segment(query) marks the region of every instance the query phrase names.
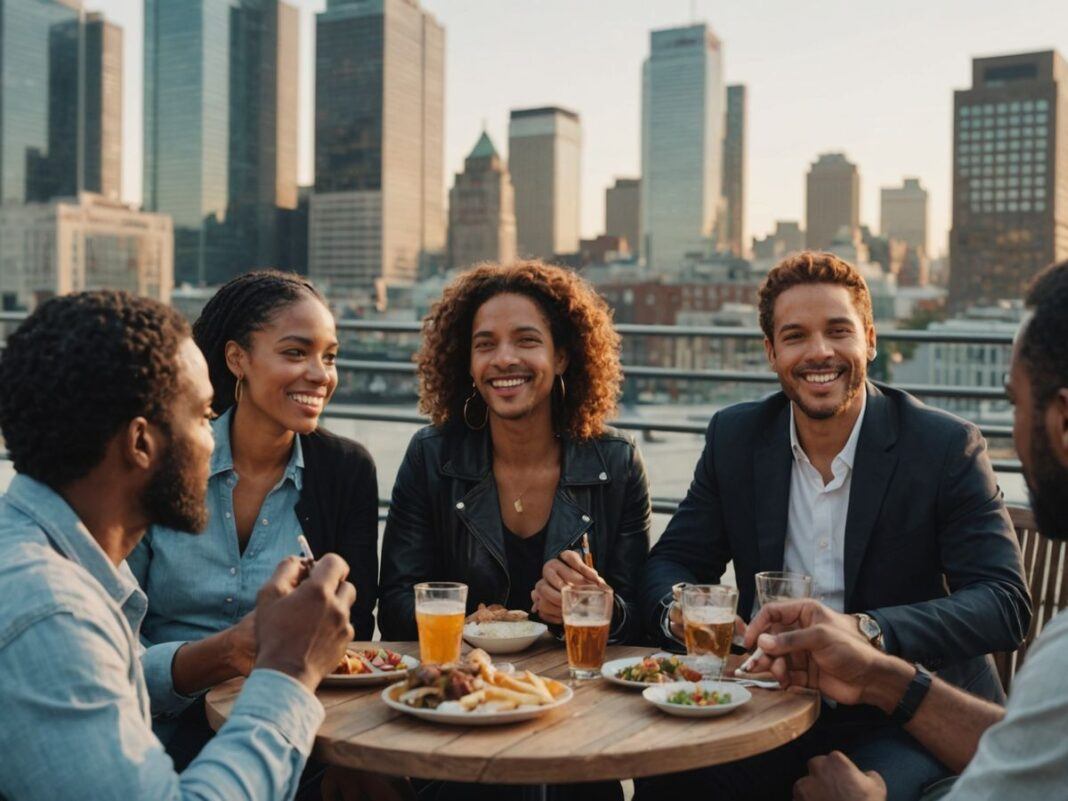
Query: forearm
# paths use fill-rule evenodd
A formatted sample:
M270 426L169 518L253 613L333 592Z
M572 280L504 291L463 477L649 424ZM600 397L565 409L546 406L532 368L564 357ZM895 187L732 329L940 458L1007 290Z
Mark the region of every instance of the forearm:
M172 676L174 691L184 695L194 695L242 674L236 663L234 649L232 645L231 630L227 629L197 641L186 643L175 654L172 664Z
M1004 712L1002 707L970 694L936 678L912 719L904 726L905 730L954 773L960 773L975 755L979 740L986 730L1003 718ZM899 703L916 672L912 665L900 659L888 658L880 662L867 683L862 698L863 702L878 707L888 714L892 713Z

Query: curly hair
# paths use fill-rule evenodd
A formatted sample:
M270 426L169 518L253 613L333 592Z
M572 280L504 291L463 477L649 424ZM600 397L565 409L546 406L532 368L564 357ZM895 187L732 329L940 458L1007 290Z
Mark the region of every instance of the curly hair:
M118 291L90 291L58 297L41 304L8 339L0 361L0 426L16 470L57 490L89 473L103 458L108 441L129 421L140 416L169 429L169 408L179 389L179 367L176 356L182 341L191 335L187 321L171 308L153 300Z
M1068 388L1068 260L1048 267L1035 278L1027 293L1026 306L1034 311L1019 346L1020 357L1028 368L1035 412L1043 410L1061 388Z
M532 298L548 320L555 348L566 350L570 360L564 374L567 393L556 415L558 429L576 440L588 439L602 434L606 418L615 412L622 376L619 357L620 339L612 324L611 313L606 303L586 281L570 270L531 260L507 265L483 264L464 272L445 289L441 300L434 304L423 323L423 343L416 357L420 382L420 410L430 416L434 426L462 418L463 405L470 393L471 333L476 311L490 298L505 292Z
M820 283L843 286L850 292L854 305L865 327L873 326L873 314L871 296L865 280L854 266L834 255L827 252L801 251L786 258L772 269L758 291L758 305L760 326L769 341L774 341L774 306L777 299L783 292L797 285Z
M194 340L205 356L214 393L212 408L217 413L221 413L233 405L236 379L226 363L225 349L227 342L234 340L248 351L251 345L250 334L268 324L278 310L311 296L326 304L322 296L311 282L299 275L275 270L262 270L248 272L231 279L216 292L208 302L193 327Z

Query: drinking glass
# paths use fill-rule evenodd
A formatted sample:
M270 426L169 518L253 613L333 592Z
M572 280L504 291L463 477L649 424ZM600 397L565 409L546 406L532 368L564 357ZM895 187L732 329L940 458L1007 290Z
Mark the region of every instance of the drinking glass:
M424 582L414 586L416 617L420 650L420 658L423 663L437 663L442 664L459 661L468 587L464 584L451 582Z
M599 677L604 658L613 610L613 591L609 588L584 586L578 587L567 585L562 588L562 611L570 676L576 680L585 680Z
M693 666L708 678L717 679L722 675L730 649L734 634L738 595L737 588L723 585L696 585L687 585L682 591L682 609L685 643L688 656L694 657Z
M760 607L773 602L798 599L811 597L813 582L811 576L787 571L767 571L755 573L757 599Z

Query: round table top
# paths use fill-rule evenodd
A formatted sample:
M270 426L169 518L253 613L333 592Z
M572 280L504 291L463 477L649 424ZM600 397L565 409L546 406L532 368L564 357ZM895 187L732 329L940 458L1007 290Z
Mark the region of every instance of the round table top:
M751 688L752 700L727 716L700 719L676 717L661 712L642 698L640 691L599 680L578 683L571 702L531 721L497 726L478 727L432 724L390 709L380 698L382 686L357 689L320 688L317 693L327 713L313 749L314 758L329 764L401 776L474 782L528 784L632 778L687 770L729 762L765 752L797 738L811 727L819 715L819 697L814 693ZM547 637L522 653L494 658L561 681L569 681L564 647ZM244 680L238 678L214 688L206 697L207 720L217 729L226 721ZM648 647L609 646L605 660L656 653ZM373 644L418 657L418 643L379 643Z

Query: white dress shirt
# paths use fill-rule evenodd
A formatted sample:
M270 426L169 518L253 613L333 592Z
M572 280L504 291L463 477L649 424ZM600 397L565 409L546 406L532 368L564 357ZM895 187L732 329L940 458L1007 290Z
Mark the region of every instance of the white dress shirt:
M862 396L861 411L843 448L831 463L833 479L826 485L819 471L811 462L799 442L795 424L793 403L790 404L790 438L793 458L783 570L806 574L813 578L813 596L827 606L840 612L844 611L844 542L853 464L866 404L866 391Z

